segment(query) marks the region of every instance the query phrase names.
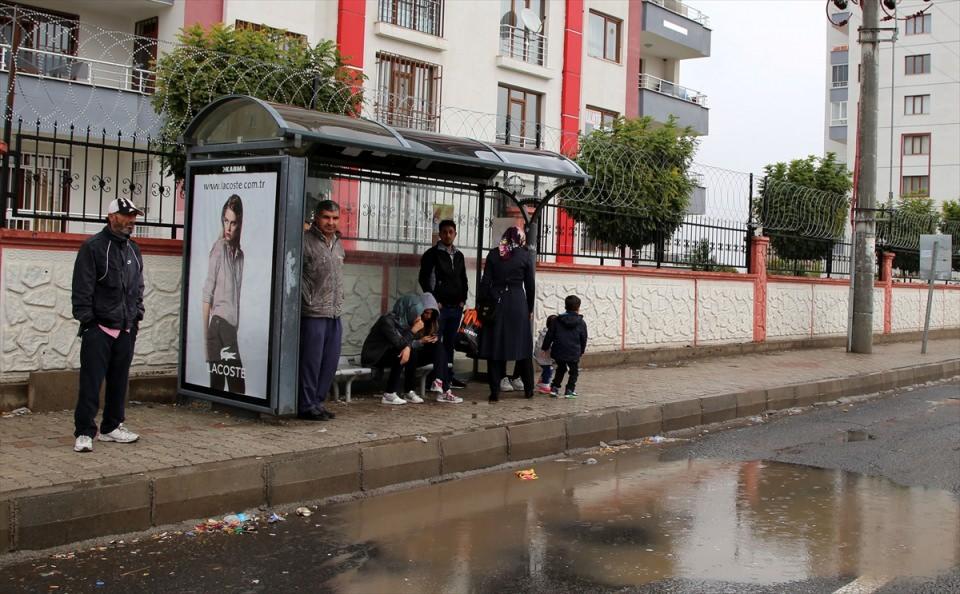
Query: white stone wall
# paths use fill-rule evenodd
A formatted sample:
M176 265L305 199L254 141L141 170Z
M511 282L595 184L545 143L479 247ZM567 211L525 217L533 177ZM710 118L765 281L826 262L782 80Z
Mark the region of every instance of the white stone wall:
M0 341L2 345L0 368L4 382L25 380L30 371L78 368L79 362L78 323L72 318L71 285L75 251L3 249L3 277L0 286ZM179 339L180 271L181 258L177 256L149 256L144 256L145 272L145 304L147 315L141 327L135 350L134 365L141 369L174 367L177 363L177 347Z
M626 282L627 291L626 300L626 348L645 348L659 345L682 346L694 344L695 320L695 285L693 281L684 279L671 279L640 277L627 277Z
M787 283L769 282L768 287L767 300L767 337L773 339L800 338L809 337L814 313L814 296L813 285L797 283Z
M753 282L719 281L699 281L698 286L698 344L732 343L737 342L751 342L753 335Z
M751 342L753 329L753 282L744 281L546 271L538 272L536 328L541 328L549 314L562 312L564 296L577 293L583 301L582 310L590 329L590 351L684 346L696 344ZM3 273L0 284L0 382L23 382L30 371L78 368L79 362L77 324L71 315L70 288L75 251L15 249L5 248L2 254ZM141 327L134 358L135 371L141 372L176 367L178 354L181 269L181 256L145 255L146 317ZM831 284L770 282L768 286L767 329L769 339L840 335L846 332L848 287ZM373 321L401 294L416 291L416 267L380 264L346 264L343 355L357 355ZM892 328L894 332L922 330L927 291L919 287L894 287ZM931 328L960 327L960 291L937 290L934 297ZM877 334L883 330L884 290L876 287L873 326ZM383 276L385 269L390 276L385 299Z

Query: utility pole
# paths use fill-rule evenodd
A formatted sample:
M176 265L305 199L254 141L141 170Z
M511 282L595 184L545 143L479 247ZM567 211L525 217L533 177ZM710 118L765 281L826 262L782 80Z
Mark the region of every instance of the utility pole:
M877 174L879 65L879 0L860 0L863 22L859 30L862 71L860 91L860 124L857 131L860 147L860 174L857 181L857 203L854 210L855 215L854 240L855 260L852 328L850 346L850 352L868 354L872 352L873 332L873 306L875 259L875 221Z

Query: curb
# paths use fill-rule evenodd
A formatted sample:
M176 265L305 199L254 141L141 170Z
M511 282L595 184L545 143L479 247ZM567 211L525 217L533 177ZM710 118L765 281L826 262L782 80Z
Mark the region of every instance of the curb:
M656 434L780 410L960 376L960 359L943 362L895 369L852 377L702 397L676 402L574 414L452 434L430 434L427 442L393 439L256 458L252 457L14 492L0 496L0 553L43 549L90 539L267 505L274 506L366 492L419 480L434 480L444 476L553 455L597 445L601 441L632 440Z

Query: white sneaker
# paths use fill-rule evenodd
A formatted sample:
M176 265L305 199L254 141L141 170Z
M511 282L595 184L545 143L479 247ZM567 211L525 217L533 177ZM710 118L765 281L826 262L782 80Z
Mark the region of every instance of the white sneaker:
M98 440L106 442L127 443L133 443L139 439L139 435L126 429L122 423L117 428L110 432L105 434L101 433L98 436Z
M399 397L396 393L385 393L380 401L384 404L397 405L404 405L407 403L404 399Z
M85 435L81 435L76 438L75 444L73 448L75 452L93 452L93 439L90 437Z
M430 392L443 393L443 384L441 379L434 380L429 389Z
M521 378L517 378L510 380L513 388L513 389L517 391L523 391L524 387L523 382Z
M447 390L447 391L437 396L436 401L440 403L453 403L455 404L464 402L462 398L455 396L451 390Z
M503 377L500 383L500 392L511 392L515 390L512 384L510 379L506 377Z
M410 390L405 396L405 402L417 404L425 402L417 393L416 391Z

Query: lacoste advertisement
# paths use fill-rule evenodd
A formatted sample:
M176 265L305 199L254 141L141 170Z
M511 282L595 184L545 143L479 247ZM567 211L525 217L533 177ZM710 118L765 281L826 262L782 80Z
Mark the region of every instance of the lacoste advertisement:
M278 173L270 171L251 173L224 173L198 174L193 177L192 194L185 364L184 375L185 383L248 398L267 400L269 340L275 215Z

